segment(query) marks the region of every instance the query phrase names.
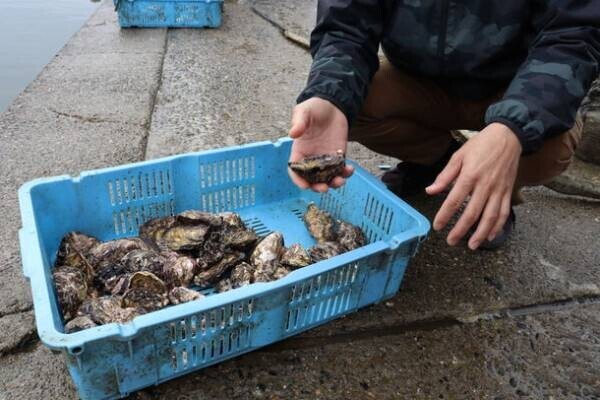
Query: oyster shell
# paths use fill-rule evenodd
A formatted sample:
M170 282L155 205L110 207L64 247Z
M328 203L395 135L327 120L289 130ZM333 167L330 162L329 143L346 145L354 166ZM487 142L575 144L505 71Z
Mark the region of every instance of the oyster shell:
M199 260L203 261L210 266L220 261L223 257L225 253L225 245L222 237L221 232L215 231L211 232L208 238L204 243L197 255Z
M122 264L118 263L114 264L110 264L106 266L99 270L94 279L94 283L96 287L107 293L113 292L119 281L125 276L129 274L134 271Z
M129 286L123 295L122 300L124 306L138 308L148 312L162 308L168 304L167 291L167 285L159 278L150 272L143 271L132 274L129 280Z
M226 253L223 257L219 262L212 266L208 269L197 274L194 278L194 283L200 287L204 287L214 283L225 273L231 268L241 261L244 257L244 253Z
M91 263L95 270L97 271L109 265L118 263L122 257L131 251L140 249L147 250L152 250L148 244L139 238L127 238L125 239L121 239L100 243L92 248L90 252Z
M276 280L284 277L290 273L292 271L282 266L279 266L274 272L272 276L272 280Z
M309 250L309 253L313 262L315 263L324 260L328 259L343 253L345 250L342 245L337 242L323 242L317 244Z
M250 256L250 262L255 268L257 273L260 274L264 273L270 276L275 270L279 263L279 259L283 249L283 235L279 232L273 232L260 241Z
M294 244L284 250L281 256L281 264L293 270L307 266L311 263L311 258L307 251L299 244Z
M209 225L200 224L196 225L179 225L175 224L163 234L159 245L163 244L171 250L176 251L185 251L197 249L203 244L210 228Z
M58 301L60 305L65 320L71 319L80 305L86 298L88 288L85 275L79 268L68 266L60 266L54 269L53 274Z
M111 296L104 296L94 299L88 299L82 304L78 311L78 316L87 316L95 323L99 325L107 324L113 322L117 322L121 323L126 322L132 319L139 313L135 308L123 308L122 303L120 298Z
M308 156L298 162L292 162L288 163L290 169L312 184L317 183L328 183L337 176L342 176L345 168L345 158L343 153L340 149L335 155L328 154Z
M90 251L93 247L99 244L99 242L96 238L77 232L70 232L64 236L60 243L55 265L66 265L80 269L85 275L88 285L91 285L93 280L94 271L89 261Z
M124 266L127 271L131 273L141 271L146 271L158 274L162 271L162 267L166 260L158 253L152 250L139 249L129 252L124 256L121 259L119 263Z
M177 222L186 224L195 225L206 225L214 227L218 227L222 226L223 222L223 218L220 214L216 214L212 213L194 210L190 210L182 212L175 217Z
M175 287L169 292L168 297L171 304L175 305L195 300L204 297L201 293L185 287Z
M233 268L231 272L230 278L231 284L233 288L238 288L249 284L252 282L254 270L254 267L244 261Z
M97 326L97 325L88 315L85 315L76 317L67 323L64 328L65 333L72 333Z
M225 292L233 289L233 287L230 277L226 279L220 280L215 286L215 290L219 293Z
M363 232L360 227L351 224L343 221L337 221L337 241L346 251L350 251L366 245L366 239Z
M224 245L235 249L244 250L249 248L255 244L258 240L258 236L253 230L243 229L238 229L234 230L229 230L223 233Z
M162 243L162 238L167 230L173 226L175 222L175 217L171 216L166 217L153 219L145 223L140 227L139 232L139 236L146 239L150 240L157 244Z
M190 284L197 270L198 263L192 258L184 256L179 256L175 253L167 258L162 266L162 269L159 275L163 278L169 287L186 286Z
M334 241L336 239L335 222L329 213L320 209L313 203L308 205L306 213L304 215L304 221L309 232L318 243L330 241Z
M239 214L232 212L224 212L217 214L217 215L222 218L223 223L229 228L240 229L246 229L246 227L244 223Z

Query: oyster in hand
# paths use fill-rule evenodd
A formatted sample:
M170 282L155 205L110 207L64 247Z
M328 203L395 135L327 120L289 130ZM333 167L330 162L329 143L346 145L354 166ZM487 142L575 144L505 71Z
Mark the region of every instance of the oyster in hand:
M336 239L335 222L329 213L320 209L313 203L308 205L307 210L304 215L304 220L308 230L315 240L320 243L322 242L333 241Z
M204 297L202 294L191 289L184 287L175 287L169 292L168 296L170 303L174 305L180 304L192 301Z
M359 227L343 221L338 221L337 228L337 241L346 251L350 251L366 245L366 239L363 232Z
M84 316L79 316L66 323L64 329L66 333L72 333L97 326L97 325L88 315L82 315Z
M281 264L293 270L307 266L311 263L311 258L307 251L299 244L294 244L284 250L281 256Z
M312 184L319 183L328 183L337 176L342 176L345 168L345 158L343 153L340 149L335 155L326 154L309 156L297 162L292 162L288 163L290 169Z
M85 275L79 268L68 266L60 266L54 269L53 274L58 301L60 305L65 320L71 319L74 315L81 303L86 299L88 288Z
M311 258L314 263L331 258L338 255L343 253L346 250L337 242L322 242L324 243L319 243L310 249L309 252Z

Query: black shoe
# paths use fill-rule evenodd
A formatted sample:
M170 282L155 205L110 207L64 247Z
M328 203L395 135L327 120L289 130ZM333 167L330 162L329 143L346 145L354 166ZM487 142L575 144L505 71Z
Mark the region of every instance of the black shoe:
M410 162L400 162L395 168L388 171L381 177L382 182L393 192L400 197L412 196L423 192L425 188L432 184L435 180L438 174L444 169L454 152L460 148L461 144L453 140L448 150L443 157L431 166L427 166Z
M494 239L490 241L486 240L480 244L479 249L484 250L496 250L502 247L507 241L515 227L516 223L516 216L512 207L510 213L502 229ZM475 232L475 226L472 230L471 235Z

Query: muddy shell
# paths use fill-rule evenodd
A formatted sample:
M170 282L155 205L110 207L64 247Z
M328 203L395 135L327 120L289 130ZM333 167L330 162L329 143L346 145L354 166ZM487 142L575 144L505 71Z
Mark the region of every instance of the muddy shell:
M233 288L238 288L249 284L252 282L254 270L254 267L244 261L233 268L231 272L230 278L231 284Z
M335 222L329 213L320 209L313 203L308 205L308 206L303 218L309 232L318 243L330 241L334 241L336 239Z
M94 299L88 299L79 307L78 316L87 316L95 323L99 325L107 324L113 322L124 322L134 317L129 314L129 311L123 309L122 306L121 299L117 297L108 296L105 296Z
M66 265L80 269L85 275L88 285L92 284L94 271L89 261L90 255L90 250L95 246L99 244L99 242L96 238L77 232L70 232L64 236L60 244L55 265Z
M346 251L350 251L366 245L366 239L363 232L360 227L353 225L343 221L337 221L337 241Z
M322 242L324 243L319 243L310 249L309 252L311 258L314 263L331 258L338 255L343 253L345 251L343 247L337 242Z
M97 325L89 316L85 315L83 316L79 316L73 319L65 324L65 333L72 333L97 326Z
M88 290L85 274L78 268L69 266L59 266L53 270L53 275L58 301L65 319L69 319L73 317L78 308L86 298Z
M124 306L140 310L143 312L151 312L162 308L169 304L169 300L166 292L160 293L147 288L137 287L130 287L125 293L122 298L123 304Z
M223 257L219 262L212 266L208 269L197 274L194 278L194 283L200 287L204 287L217 282L220 277L237 264L244 258L244 253L226 253Z
M258 271L270 274L275 270L278 265L280 256L283 249L283 235L279 232L273 232L260 241L250 256L250 262Z
M184 287L175 287L169 292L168 297L171 304L175 305L195 300L204 297L203 295L198 292L188 288Z
M97 271L109 265L118 263L122 257L131 251L140 249L147 250L152 250L148 244L143 240L139 238L129 238L125 239L119 239L101 243L93 247L90 251L91 263L95 270Z
M280 261L282 265L291 269L296 269L301 268L307 266L311 263L311 258L307 251L299 244L294 244L284 250L281 257Z
M345 158L342 152L338 150L338 153L334 155L326 154L309 156L298 162L292 162L288 163L290 169L312 184L317 183L328 183L337 176L342 176L345 168Z
M166 259L159 275L161 276L169 287L184 286L188 286L191 282L197 270L197 262L192 258L184 256L171 256Z

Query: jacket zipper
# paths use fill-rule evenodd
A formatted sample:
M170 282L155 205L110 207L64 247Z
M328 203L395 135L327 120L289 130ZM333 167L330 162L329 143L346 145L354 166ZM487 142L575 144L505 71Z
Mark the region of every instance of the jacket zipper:
M440 25L440 31L438 39L438 49L437 53L439 65L439 70L441 74L443 72L444 66L446 39L447 36L448 20L449 4L450 0L442 0L441 18Z

